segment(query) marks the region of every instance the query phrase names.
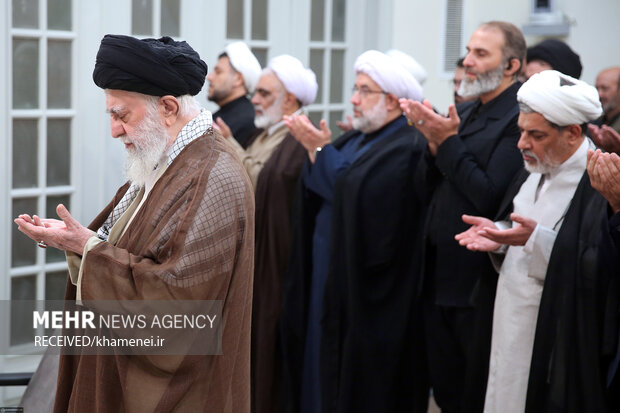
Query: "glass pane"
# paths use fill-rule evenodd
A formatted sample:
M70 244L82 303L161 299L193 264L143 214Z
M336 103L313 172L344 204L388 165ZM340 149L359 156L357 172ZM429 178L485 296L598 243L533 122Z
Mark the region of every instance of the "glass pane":
M309 118L312 122L314 125L318 127L322 118L323 118L323 112L321 111L313 111L309 112Z
M15 345L31 342L34 338L34 331L32 328L32 313L35 309L36 289L36 276L33 275L11 278L11 300L17 301L26 300L33 300L20 303L15 301L11 305L11 321L10 344Z
M11 252L11 266L16 267L30 265L34 265L36 262L36 251L37 247L35 242L29 238L17 229L17 225L11 222L12 233ZM37 198L24 198L20 199L13 199L12 208L11 220L21 214L27 214L32 215L37 214Z
M71 211L70 202L70 195L58 195L56 196L48 196L46 202L46 209L44 217L47 218L60 219L57 215L56 210L57 205L62 203L66 207ZM46 263L55 262L63 262L65 259L65 253L58 249L50 247L46 249Z
M253 0L252 5L252 39L259 40L267 40L268 14L268 0Z
M311 41L324 41L324 16L325 0L311 0Z
M48 88L47 103L49 108L71 108L71 42L63 41L54 41L50 40L48 43Z
M39 11L38 6L38 0L12 0L12 27L19 28L38 28L39 25L38 20Z
M174 37L178 37L180 34L180 0L161 0L161 34Z
M330 85L330 103L340 103L343 101L344 57L344 50L331 50L331 62Z
M47 186L70 185L70 172L71 168L70 161L71 157L70 132L71 123L69 119L49 119L47 126Z
M72 17L71 0L48 0L47 10L48 16L48 29L53 30L71 30L72 23L71 18Z
M346 4L346 0L332 0L332 41L345 41L345 20Z
M331 111L329 115L329 126L332 132L332 139L334 139L338 137L342 134L342 130L337 126L337 122L343 120L343 111Z
M38 124L37 120L13 120L13 150L12 158L13 162L12 173L12 184L13 188L20 188L37 187L38 178Z
M323 102L323 78L324 56L324 50L320 49L310 49L310 68L315 74L317 79L318 87L317 97L315 103Z
M152 35L153 31L152 26L153 7L152 0L132 0L132 33L135 35Z
M243 39L243 26L244 4L244 0L227 0L227 38L232 39Z
M37 40L21 39L13 39L13 108L18 109L30 109L39 107L38 99L39 95L39 69L39 45Z
M268 50L265 48L251 48L251 49L253 53L256 57L262 67L266 67L268 60Z
M56 272L52 272L46 273L45 280L45 300L63 300L64 298L66 284L68 276L68 271L58 271Z

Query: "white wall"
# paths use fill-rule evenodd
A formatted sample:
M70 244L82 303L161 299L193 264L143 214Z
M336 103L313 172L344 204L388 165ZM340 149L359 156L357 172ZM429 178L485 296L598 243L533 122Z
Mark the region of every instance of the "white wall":
M445 0L430 1L418 0L393 0L393 24L391 28L391 46L410 54L424 66L430 75L424 86L426 96L439 110L444 111L452 101L452 88L449 79L442 78L440 74L441 55L443 51L441 40L444 28L444 14ZM620 0L556 0L557 9L563 11L571 23L569 36L558 38L568 43L580 56L584 68L581 79L594 85L596 75L602 68L620 64ZM464 0L464 44L480 23L491 20L502 20L510 22L520 27L529 23L530 2L526 0ZM526 36L528 46L539 42L544 37Z

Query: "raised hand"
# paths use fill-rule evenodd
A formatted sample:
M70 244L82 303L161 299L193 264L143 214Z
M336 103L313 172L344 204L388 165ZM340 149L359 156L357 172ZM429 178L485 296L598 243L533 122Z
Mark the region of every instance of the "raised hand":
M96 233L81 225L78 221L74 219L64 205L59 204L56 209L58 216L63 220L47 219L41 219L35 215L31 217L25 214L20 215L13 221L18 225L18 229L36 242L43 242L49 246L63 250L82 254L86 241Z
M465 247L470 250L475 251L494 251L501 247L501 243L493 241L482 235L486 231L490 229L497 229L495 223L489 219L482 217L466 215L463 215L462 218L464 222L471 225L469 229L455 236L460 245Z

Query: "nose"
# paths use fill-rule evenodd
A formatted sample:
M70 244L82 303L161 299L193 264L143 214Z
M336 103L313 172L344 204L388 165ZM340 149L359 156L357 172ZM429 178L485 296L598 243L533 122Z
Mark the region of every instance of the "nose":
M463 65L466 67L472 67L474 63L473 60L472 54L473 53L469 52L465 55L463 62Z
M525 150L530 149L529 141L526 136L526 132L522 132L520 136L519 140L517 144L518 149L523 150Z
M121 122L120 121L113 118L110 119L111 134L113 138L117 138L121 136L126 134L126 132Z
M257 93L255 93L252 98L251 101L251 103L255 105L259 105L261 100L259 94Z
M350 103L351 103L356 106L360 106L359 105L361 102L360 94L358 90L354 90L352 97L351 95Z
M213 74L215 72L211 72L206 76L206 80L211 83L212 82Z

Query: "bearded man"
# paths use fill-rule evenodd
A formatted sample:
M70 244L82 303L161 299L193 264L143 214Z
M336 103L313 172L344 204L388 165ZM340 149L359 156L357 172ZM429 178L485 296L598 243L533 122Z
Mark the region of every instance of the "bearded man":
M280 406L280 349L278 337L278 324L281 306L282 282L288 261L291 239L291 224L290 219L299 175L306 157L304 148L291 135L284 123L282 116L303 113L303 107L314 102L318 88L315 75L296 58L289 55L281 55L272 59L262 73L256 86L256 92L251 101L255 106L256 115L254 121L256 128L245 150L230 136L231 132L223 121L218 121L218 125L238 153L255 189L256 209L256 232L254 296L252 319L252 412L257 413L278 413Z
M129 182L120 188L112 201L86 229L60 204L57 209L61 222L22 215L15 220L20 230L43 246L66 250L70 275L65 296L66 300L220 300L222 304L222 355L185 355L143 356L122 354L61 356L54 412L175 412L190 411L249 412L250 336L254 231L254 211L251 185L237 157L223 138L213 131L210 113L198 106L193 97L201 90L208 67L187 43L168 38L140 40L129 36L107 35L102 40L93 74L94 82L105 91L112 136L121 139L128 152L126 167Z
M414 128L408 125L399 105L399 98L422 99L422 89L412 75L392 58L378 51L367 51L357 58L355 65L356 80L351 101L354 111L353 130L345 133L331 145L331 133L324 119L316 129L305 116L286 117L286 124L307 152L308 159L302 172L302 183L294 218L294 231L291 261L285 280L281 322L284 358L285 412L398 412L426 412L428 393L419 301L417 297L418 275L417 242L421 229L422 205L416 197L418 190L413 183L414 173L423 151L423 139Z
M474 347L472 343L477 337L474 328L476 318L483 317L490 325L492 308L477 308L473 295L480 277L497 278L492 266L485 256L459 247L453 236L467 228L461 219L462 214L493 217L512 178L521 168L521 157L516 144L519 136L516 94L520 84L516 82L527 48L521 31L510 23L494 21L482 24L472 35L467 45L467 54L464 59L465 77L457 93L464 97L477 96L474 101L461 104L457 110L453 104L449 108L449 118L434 113L430 102L402 102L402 107L428 141L428 150L419 177L424 178L430 201L425 231L424 256L424 286L427 347L429 352L429 368L435 399L444 413L458 412L470 402L461 402L462 390L466 382L466 369L472 350L485 352L484 347L490 346L490 337L483 343ZM471 374L486 378L486 372L471 371Z
M547 70L534 75L518 91L520 111L518 123L522 132L518 143L526 169L516 177L506 194L495 222L482 217L463 216L463 220L472 227L454 238L470 250L491 252L499 272L493 315L492 340L484 407L484 413L587 412L606 412L606 361L615 349L605 344L606 309L614 319L618 308L608 308L609 277L598 259L602 224L607 222L607 201L591 186L586 167L589 149L594 146L585 135L587 123L599 117L602 111L595 88L560 72Z
M212 72L208 74L206 79L209 83L208 100L215 102L221 108L212 115L214 120L222 119L231 130L232 134L240 145L245 148L248 140L254 131L254 108L247 96L253 94L258 80L261 74L261 67L258 61L247 45L242 41L230 43L218 57L218 61Z

